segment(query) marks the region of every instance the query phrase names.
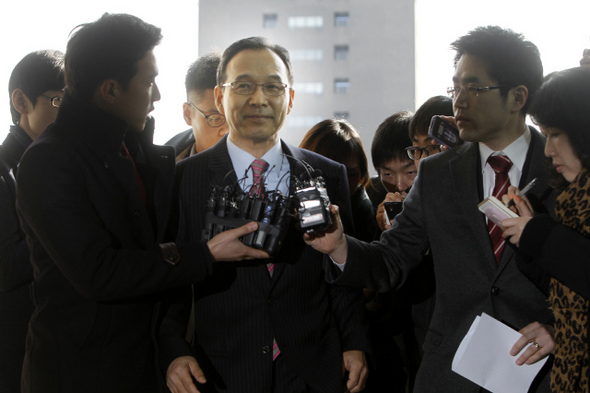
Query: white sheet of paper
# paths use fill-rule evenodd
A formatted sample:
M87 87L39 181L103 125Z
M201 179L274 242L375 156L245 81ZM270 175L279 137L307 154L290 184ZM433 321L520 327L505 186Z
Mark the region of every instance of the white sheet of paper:
M535 377L546 362L546 358L532 365L517 366L515 362L518 356L511 356L509 352L516 341L520 338L521 334L483 312L481 317L477 316L468 332L457 350L452 363L452 370L482 387L492 392L513 393L526 393Z

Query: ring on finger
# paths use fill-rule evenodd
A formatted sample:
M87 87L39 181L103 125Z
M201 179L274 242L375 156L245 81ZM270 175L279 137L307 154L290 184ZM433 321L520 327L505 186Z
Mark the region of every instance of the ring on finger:
M538 342L533 341L532 344L535 348L537 350L539 350L541 348L540 344L536 343Z

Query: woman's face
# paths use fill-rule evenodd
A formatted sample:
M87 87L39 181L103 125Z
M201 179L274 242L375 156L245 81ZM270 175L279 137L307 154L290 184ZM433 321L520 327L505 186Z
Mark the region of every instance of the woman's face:
M582 163L576 155L571 145L567 134L558 128L548 127L541 126L542 133L547 137L545 148L545 155L552 159L552 163L558 173L560 173L570 184L576 177L582 169Z
M348 178L350 196L353 196L360 184L362 175L361 173L360 166L359 162L357 158L352 156L343 164L346 166Z

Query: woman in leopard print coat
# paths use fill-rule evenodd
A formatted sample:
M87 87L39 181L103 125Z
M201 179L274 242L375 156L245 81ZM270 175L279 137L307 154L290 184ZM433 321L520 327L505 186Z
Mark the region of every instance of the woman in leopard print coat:
M580 67L556 73L542 86L533 102L530 113L547 138L545 154L550 160L556 175L554 185L563 189L555 205L556 221L547 215L533 215L525 198L516 198L516 205L521 217L503 222L504 236L519 247L521 254L527 257L519 260L519 268L541 287L545 277L549 285L549 303L555 315L555 357L552 371L551 386L553 392L589 392L589 324L588 319L590 311L590 123L587 116L590 111L590 67Z

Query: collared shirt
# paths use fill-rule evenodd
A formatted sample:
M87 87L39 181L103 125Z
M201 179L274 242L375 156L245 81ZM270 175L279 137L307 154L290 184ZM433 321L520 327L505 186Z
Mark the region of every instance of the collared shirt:
M280 138L277 142L261 159L265 160L269 165L265 179L265 186L267 191L271 191L278 190L285 195L289 195L289 187L290 183L288 174L290 170L288 159L283 153ZM240 186L244 192L248 192L252 185L253 174L250 165L257 158L236 146L229 138L226 138L228 151L234 170L239 181Z
M508 173L511 185L518 186L519 184L531 139L531 133L527 126L525 132L511 144L501 151L494 151L481 142L479 144L483 184L483 197L486 198L492 195L495 183L495 173L487 161L490 156L495 155L505 155L511 160L513 164Z

